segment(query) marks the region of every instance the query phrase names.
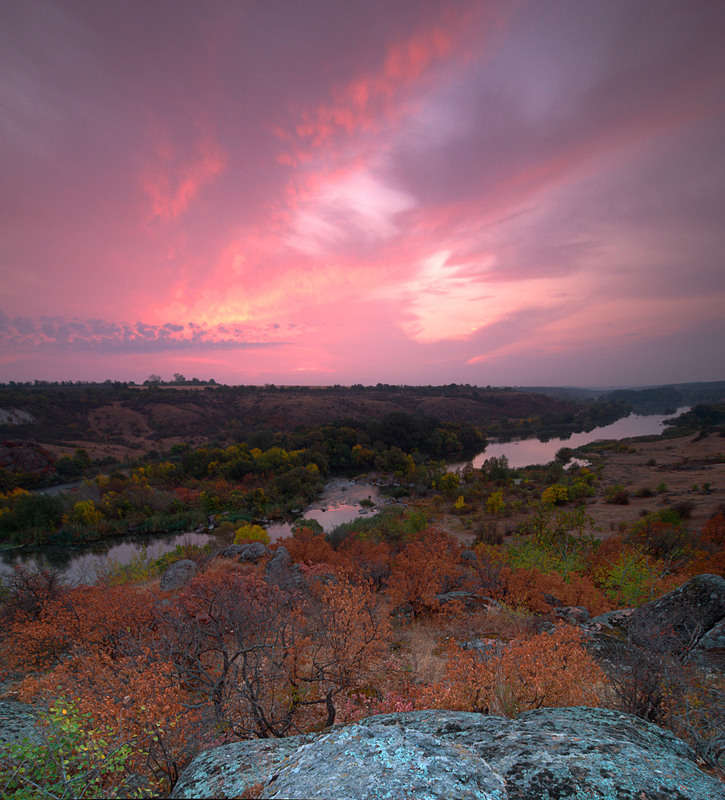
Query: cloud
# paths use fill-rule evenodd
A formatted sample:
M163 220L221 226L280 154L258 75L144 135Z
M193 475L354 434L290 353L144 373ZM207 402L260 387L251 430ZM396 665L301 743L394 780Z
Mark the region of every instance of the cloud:
M105 352L110 354L129 353L160 353L183 350L240 349L276 347L285 344L283 339L275 339L265 332L258 338L250 337L251 331L237 328L231 336L228 330L220 326L202 326L192 323L186 326L172 323L161 325L150 325L142 322L118 324L96 319L86 320L42 317L38 327L32 320L25 318L10 320L0 310L0 337L7 347L72 350Z
M556 368L553 353L584 369L583 348L623 349L623 342L694 341L694 331L722 327L725 184L725 51L721 48L724 6L665 0L619 3L374 0L364 4L309 0L303 3L179 4L172 16L158 3L83 4L30 0L0 9L0 47L9 66L0 90L0 145L5 157L0 193L0 279L6 316L0 316L4 371L52 365L51 352L80 368L94 357L131 365L144 354L163 354L183 373L182 357L211 358L215 348L230 375L282 382L285 374L393 381L471 379L494 367L512 383L513 369ZM674 378L692 362L684 358L671 366Z

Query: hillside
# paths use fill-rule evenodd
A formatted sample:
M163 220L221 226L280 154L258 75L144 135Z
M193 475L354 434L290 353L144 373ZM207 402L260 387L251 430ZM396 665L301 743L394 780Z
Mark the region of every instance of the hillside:
M467 386L427 387L399 387L379 385L375 387L135 387L124 384L95 384L64 386L37 385L0 387L0 437L37 441L56 455L73 452L77 446L86 448L92 458L110 457L121 460L155 450L165 450L182 441L195 445L213 439L223 443L239 441L260 430L285 431L300 426L317 426L345 419L360 421L381 419L390 414L403 413L418 417L431 417L443 422L465 423L486 429L525 419L529 424L564 425L573 423L584 407L581 403L508 389L479 389Z

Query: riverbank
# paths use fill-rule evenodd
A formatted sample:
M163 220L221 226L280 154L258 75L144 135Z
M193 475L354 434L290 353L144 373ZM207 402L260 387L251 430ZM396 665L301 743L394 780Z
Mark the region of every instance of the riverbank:
M629 503L625 505L607 504L598 497L596 503L587 506L587 513L594 518L597 528L605 534L647 513L684 504L687 523L691 530L700 529L709 519L720 511L725 511L725 438L715 433L704 436L688 436L671 439L655 439L648 441L628 439L622 441L623 447L614 447L595 457L601 465L601 481L603 486L622 485L629 494ZM636 496L643 490L653 490L653 496Z
M725 513L725 439L716 433L703 436L688 436L666 439L658 437L649 439L629 438L602 444L588 451L587 457L599 475L597 495L586 500L585 511L594 521L594 533L597 538L606 539L647 514L671 508L679 511L689 531L699 531L710 518L721 512ZM496 531L504 538L512 536L520 524L526 521L528 515L524 509L518 513L505 516L479 512L474 526L470 526L466 517L450 513L438 513L434 523L469 548L476 539L476 526L482 525ZM606 503L607 488L621 486L627 503Z

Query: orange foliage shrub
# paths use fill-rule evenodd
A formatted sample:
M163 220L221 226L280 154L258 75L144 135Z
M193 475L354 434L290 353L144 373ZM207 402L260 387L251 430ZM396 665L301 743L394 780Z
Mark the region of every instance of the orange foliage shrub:
M188 698L175 677L173 665L162 652L155 652L152 644L158 630L155 594L126 586L82 586L67 591L47 604L37 618L13 623L3 646L3 655L10 668L23 671L46 670L39 676L28 677L19 685L23 700L50 700L62 696L72 699L79 711L90 715L95 729L110 725L117 734L118 742L133 744L134 763L127 766L156 778L166 775L165 785L174 780L178 764L183 760L185 744L189 736L192 717L186 710Z
M144 639L153 621L154 597L149 593L123 587L81 586L66 592L46 605L35 619L17 622L11 625L3 644L1 655L14 670L32 670L51 667L59 661L62 654L78 649L88 652L95 649L110 654L127 650L131 642L138 643Z
M536 613L549 613L554 605L546 600L545 595L549 595L567 606L585 606L592 616L612 610L612 604L601 589L588 577L570 573L568 583L559 573L543 573L535 569L526 570L503 567L500 572L499 578L502 584L501 599L510 605L517 606L521 605Z
M316 684L316 692L325 697L328 714L327 725L333 724L336 715L335 698L342 692L376 683L381 666L387 654L387 639L390 632L390 616L387 608L382 605L371 584L355 584L349 575L340 570L337 581L318 589L320 604L312 618L305 647L305 657L309 663L307 670L308 680Z
M596 689L604 683L604 674L584 648L582 632L577 627L562 625L552 633L542 633L527 640L511 642L499 655L487 656L473 650L466 650L451 644L443 683L426 688L423 693L423 700L434 707L503 715L511 717L524 711L545 706L549 707L578 705L595 706L599 702Z
M382 588L383 583L390 573L390 545L384 541L375 543L368 539L350 537L344 541L335 555L335 563L342 568L349 570L357 582L370 582L378 589Z
M315 533L310 527L299 527L294 530L292 537L288 537L279 542L287 548L294 562L313 564L322 562L329 563L333 560L333 549L326 539L323 533Z
M395 605L408 603L412 606L415 617L426 611L437 611L441 605L435 596L458 585L462 575L460 560L460 545L448 535L438 529L430 529L418 535L394 558L390 575L387 582L388 594Z
M119 658L98 650L75 654L65 659L50 672L38 678L27 678L20 684L20 695L25 701L63 696L72 698L80 711L91 716L94 728L109 728L117 733L117 742L133 743L134 757L126 765L127 769L147 774L167 787L176 780L180 768L193 754L191 746L197 747L200 732L198 714L189 709L190 699L177 680L172 664L146 648L141 653Z
M691 575L706 573L716 574L725 577L725 515L721 512L707 520L700 533L696 538L696 548L693 560L690 566Z

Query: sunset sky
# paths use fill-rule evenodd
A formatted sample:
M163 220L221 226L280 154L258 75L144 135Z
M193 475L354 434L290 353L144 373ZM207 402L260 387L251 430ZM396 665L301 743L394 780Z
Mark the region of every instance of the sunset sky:
M174 372L231 384L429 384L614 386L725 379L725 3L659 0L466 2L462 0L265 1L110 0L92 2L18 0L0 5L0 380L143 380L153 372L169 380Z

